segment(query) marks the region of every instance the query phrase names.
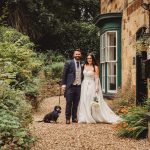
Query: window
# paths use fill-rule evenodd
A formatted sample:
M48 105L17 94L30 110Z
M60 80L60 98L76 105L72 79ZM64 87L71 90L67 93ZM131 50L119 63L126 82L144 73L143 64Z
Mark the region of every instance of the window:
M103 62L102 67L102 91L105 91L105 64Z
M100 52L100 56L101 70L102 88L103 92L115 93L117 90L117 31L108 31L101 35L100 41L101 43ZM105 86L106 85L108 86Z

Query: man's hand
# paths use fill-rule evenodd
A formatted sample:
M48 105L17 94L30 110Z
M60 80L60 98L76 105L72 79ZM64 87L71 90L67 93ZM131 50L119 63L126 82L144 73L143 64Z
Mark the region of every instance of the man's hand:
M61 87L64 92L66 88L66 85L62 85L62 87Z

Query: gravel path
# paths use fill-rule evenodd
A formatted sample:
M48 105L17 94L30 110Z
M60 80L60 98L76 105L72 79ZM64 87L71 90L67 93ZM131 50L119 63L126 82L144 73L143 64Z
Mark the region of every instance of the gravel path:
M120 138L115 135L116 133L114 128L113 125L107 124L74 124L66 125L65 122L64 112L65 106L65 101L63 97L61 97L61 100L62 114L61 114L57 124L52 124L54 123L49 124L36 122L33 122L32 126L31 126L33 134L37 136L38 140L35 144L35 146L30 150L150 150L150 144L146 139L144 140L136 140L124 138ZM58 104L58 97L52 97L47 99L46 99L42 102L41 106L38 111L34 114L34 121L41 120L45 114L52 110L54 106Z

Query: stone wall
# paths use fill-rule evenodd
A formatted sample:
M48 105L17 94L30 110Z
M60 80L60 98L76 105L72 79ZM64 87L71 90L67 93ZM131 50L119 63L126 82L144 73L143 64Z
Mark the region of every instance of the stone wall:
M135 63L136 55L136 51L135 47L136 41L136 32L142 27L148 27L148 11L144 10L141 6L143 2L147 3L150 2L150 0L102 0L100 1L101 5L101 14L110 13L122 12L122 34L121 32L122 42L122 88L124 88L129 78L130 78L131 84L134 89L136 88L136 61Z
M125 2L127 0L102 0L100 1L101 5L101 14L109 13L116 12L122 12L123 8L124 8Z
M135 47L136 41L136 32L142 27L148 27L148 12L143 9L140 4L140 0L136 4L132 3L128 7L128 8L123 11L122 26L122 87L125 87L125 85L130 75L131 79L131 84L134 89L135 89L136 85L136 65L134 61L134 60L136 57L136 51Z
M130 7L134 12L134 8L138 7L136 6L142 3L143 2L147 3L150 2L150 0L100 0L101 14L109 13L118 12L123 12L124 8L125 9L130 5L132 5L132 7Z

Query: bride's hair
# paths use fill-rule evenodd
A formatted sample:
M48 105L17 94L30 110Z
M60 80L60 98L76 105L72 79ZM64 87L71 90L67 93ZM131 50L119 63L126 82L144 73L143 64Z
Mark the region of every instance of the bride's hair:
M95 73L95 66L97 66L96 60L93 54L92 53L88 53L86 59L85 64L88 65L87 58L89 56L93 57L92 58L92 63L94 70Z

